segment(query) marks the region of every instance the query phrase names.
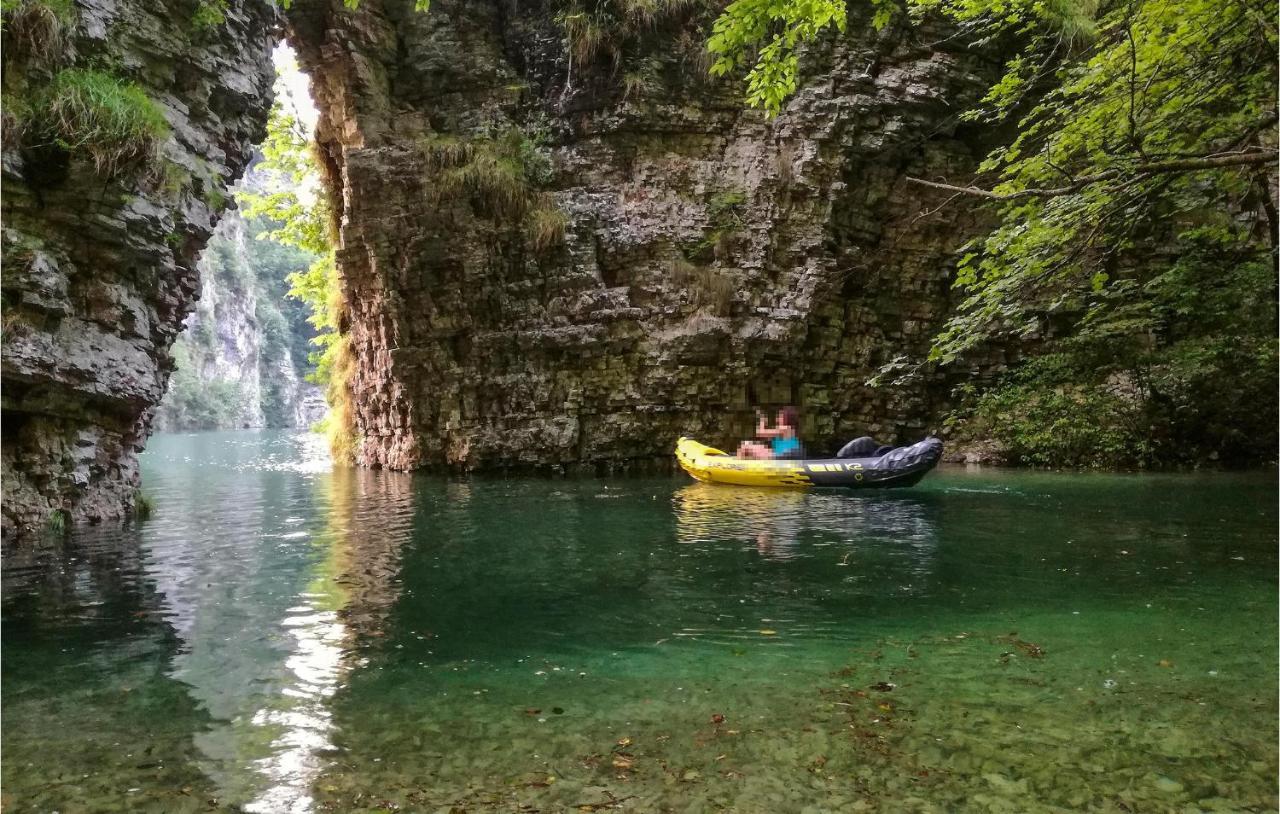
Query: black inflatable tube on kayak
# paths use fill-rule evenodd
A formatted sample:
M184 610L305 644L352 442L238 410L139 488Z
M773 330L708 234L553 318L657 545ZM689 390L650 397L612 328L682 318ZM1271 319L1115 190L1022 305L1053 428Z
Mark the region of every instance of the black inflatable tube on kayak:
M797 461L813 486L834 486L858 488L888 488L914 486L941 461L943 442L933 436L910 446L896 448L878 457L821 459Z

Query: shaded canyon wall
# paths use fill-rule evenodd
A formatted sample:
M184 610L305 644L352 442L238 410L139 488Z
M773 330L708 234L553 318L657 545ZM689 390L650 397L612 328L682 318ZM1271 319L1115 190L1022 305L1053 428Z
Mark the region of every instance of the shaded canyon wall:
M5 13L5 82L7 101L34 93L67 68L105 73L138 86L159 107L171 131L156 158L113 174L100 173L82 148L24 143L11 116L6 116L3 161L3 287L4 334L0 388L3 412L2 467L4 532L41 525L56 512L72 522L94 522L121 517L131 509L139 480L136 458L173 366L169 350L200 289L195 261L228 201L226 189L240 174L264 133L274 74L269 55L279 24L276 10L264 0L229 0L221 23L205 27L192 21L198 4L181 0L76 0L65 19L49 29L49 16L34 17L37 39L21 40L33 30L15 24L12 14L44 14L48 7L28 1Z
M350 381L358 464L387 467L600 464L667 458L678 434L723 444L750 432L753 404L798 403L805 412L804 433L816 449L863 432L905 441L933 429L951 384L932 373L906 386L871 389L865 382L882 364L900 355L922 356L948 308L953 252L976 228L963 206L921 217L943 198L904 181L904 175L963 177L987 149L956 118L986 88L993 72L944 31L874 33L864 21L850 21L851 35L815 48L804 63L809 79L775 121L742 109L740 82L708 80L696 10L605 33L603 43L565 35L572 7L479 0L437 0L426 15L412 13L410 2L364 2L354 14L330 2L297 2L289 13L291 36L322 112L318 134L341 212L339 263L347 304L345 323L356 363ZM998 368L1004 360L993 350L951 376Z

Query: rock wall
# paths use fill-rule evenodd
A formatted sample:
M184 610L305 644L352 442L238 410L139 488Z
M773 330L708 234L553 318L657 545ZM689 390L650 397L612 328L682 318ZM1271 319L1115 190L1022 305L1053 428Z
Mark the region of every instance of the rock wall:
M280 275L305 269L314 257L266 240L257 240L238 211L225 214L197 264L202 289L197 306L186 320L184 331L173 347L176 368L154 419L156 431L258 428L305 428L325 416L324 397L319 387L304 380L307 370L299 368L299 358L305 360L312 331L280 311L287 306L282 291L287 285ZM279 262L279 254L287 253L285 263ZM302 309L290 308L289 316Z
M709 83L694 11L606 34L601 45L565 37L565 7L491 0L435 0L429 14L413 14L409 0L366 0L354 14L335 2L297 2L289 13L290 36L323 114L318 133L341 212L339 260L354 367L350 381L359 464L390 467L603 464L667 458L678 434L723 444L750 433L753 404L797 403L804 412L803 433L817 449L858 433L905 441L932 430L950 385L933 374L902 386L872 389L865 382L884 363L901 355L921 356L948 307L953 252L975 229L960 206L922 217L943 198L903 180L905 175L961 177L987 149L956 120L995 73L943 31L873 33L865 21L851 21L849 36L814 49L803 65L810 79L775 121L743 109L738 82ZM513 127L526 136L526 161L550 161L535 194L568 217L562 239L538 237L526 214L504 212L480 171L504 171L505 154L477 164ZM1002 364L994 350L961 375Z
M794 402L806 410L804 433L817 446L856 432L903 439L929 430L950 385L934 376L894 388L869 389L864 382L885 360L922 352L948 306L949 257L973 228L955 208L919 218L941 199L902 180L905 174L961 176L986 149L955 120L994 73L943 32L872 34L863 20L807 56L807 81L782 116L772 122L742 109L739 84L708 82L702 44L710 9L680 4L642 24L622 24L612 45L568 35L577 6L486 0L437 0L429 14L413 13L410 0L365 0L356 12L328 0L297 0L289 26L323 113L318 134L341 215L339 261L348 308L342 323L355 363L349 382L360 464L389 467L608 464L666 458L681 432L722 444L749 431L753 404ZM76 0L55 40L14 45L23 30L6 10L4 92L19 95L68 65L107 69L137 84L159 104L172 130L155 165L107 178L73 148L53 168L5 131L3 217L3 528L36 527L52 514L92 523L128 513L138 484L136 459L173 366L170 348L201 287L195 262L263 130L270 99L277 12L264 0L193 4L184 0ZM503 198L500 177L515 172L528 187ZM493 151L507 133L518 133L518 156ZM994 351L973 369L1002 364Z
M227 416L230 426L259 427L266 425L262 405L262 378L260 373L263 351L262 330L257 318L257 295L249 275L246 245L247 235L243 219L230 212L219 224L215 237L225 239L226 262L247 273L220 276L210 266L210 243L198 264L202 287L200 302L185 324L188 332L207 332L212 340L206 352L192 359L196 381L203 383L218 381L233 384L237 397L235 414Z
M200 289L195 262L227 201L225 189L239 176L264 132L274 75L269 54L278 24L277 11L265 0L228 0L222 22L200 26L193 20L199 6L186 0L76 0L52 39L21 43L11 15L39 5L28 1L6 12L3 47L5 93L9 100L47 83L54 72L68 66L110 71L139 85L160 107L172 131L157 162L106 178L78 148L59 152L53 161L26 148L7 126L3 158L3 258L4 336L0 382L3 422L0 468L4 533L37 526L57 511L73 522L99 522L129 512L139 481L136 460L172 367L169 350Z

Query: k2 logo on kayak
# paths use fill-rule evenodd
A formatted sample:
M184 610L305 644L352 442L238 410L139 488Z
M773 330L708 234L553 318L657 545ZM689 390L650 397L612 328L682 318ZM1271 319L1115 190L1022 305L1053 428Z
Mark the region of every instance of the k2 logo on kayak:
M805 469L810 472L834 472L859 471L863 469L862 464L858 463L843 464L841 463L827 463L825 464L806 464Z

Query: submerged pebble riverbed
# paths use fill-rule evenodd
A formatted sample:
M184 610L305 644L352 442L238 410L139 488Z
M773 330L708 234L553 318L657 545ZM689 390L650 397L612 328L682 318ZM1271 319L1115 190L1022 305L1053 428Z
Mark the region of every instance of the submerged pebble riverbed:
M699 485L682 477L608 480L490 479L458 481L382 472L330 470L310 435L246 431L153 438L143 466L157 517L134 530L85 533L60 546L9 551L3 567L3 807L10 812L600 811L763 812L886 811L1275 811L1277 804L1276 474L1072 475L944 469L910 491L794 493Z

